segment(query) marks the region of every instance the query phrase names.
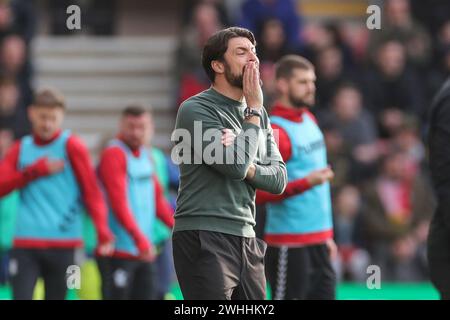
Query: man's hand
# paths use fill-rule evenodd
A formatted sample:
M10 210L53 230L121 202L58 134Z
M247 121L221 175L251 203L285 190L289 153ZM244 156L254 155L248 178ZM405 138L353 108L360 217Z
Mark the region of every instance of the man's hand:
M136 244L139 251L139 259L146 261L150 261L150 262L154 261L155 257L156 257L153 245L152 244L143 234L139 234L137 237Z
M337 257L338 253L338 249L336 244L333 239L328 239L326 243L326 244L330 257L331 260L335 260Z
M110 256L113 254L114 250L114 241L110 241L98 245L97 250L98 254L101 256Z
M231 129L227 129L227 128L222 130L222 136L221 143L227 147L233 144L234 140L235 140L236 136Z
M260 74L258 69L259 63L254 61L248 63L245 67L243 77L243 93L248 107L257 108L261 108L263 105L263 94L260 82Z
M140 252L139 257L141 259L145 261L153 262L155 260L156 256L154 249L152 245L150 245L150 247L146 250L142 252Z
M48 171L50 175L61 171L64 169L64 161L62 160L51 161L47 159L46 159L47 160L46 162L48 170Z
M246 175L246 179L250 180L253 179L256 173L256 166L253 164L252 163L249 167L249 168Z
M306 178L308 182L311 186L314 186L325 183L325 182L329 181L334 178L334 173L330 167L329 167L322 169L311 172Z
M63 170L64 168L64 161L62 160L57 160L51 161L46 157L44 157L39 159L30 166L31 172L33 172L33 175L37 177L42 177L54 174L59 172Z

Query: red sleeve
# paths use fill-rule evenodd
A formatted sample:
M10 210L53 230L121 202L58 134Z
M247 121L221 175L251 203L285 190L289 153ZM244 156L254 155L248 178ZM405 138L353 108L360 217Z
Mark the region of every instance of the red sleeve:
M309 183L306 178L302 178L289 182L287 185L284 192L280 195L273 194L262 190L257 190L256 197L256 204L259 205L265 204L269 202L276 202L281 201L292 196L299 194L311 188ZM278 130L278 145L280 153L284 161L287 162L291 158L292 154L292 148L290 140L288 135L284 129L280 127L273 123L272 126L273 130Z
M0 163L0 197L2 197L17 189L23 188L32 181L40 177L48 174L48 171L45 159L41 159L20 171L17 167L20 149L20 141L16 141L10 148L4 158Z
M291 143L289 137L287 133L284 129L279 126L275 124L272 124L272 128L274 132L275 132L279 132L277 136L276 133L273 134L279 138L277 139L276 140L280 153L282 157L285 162L289 160L291 158L292 152L291 147Z
M169 228L173 228L174 225L173 210L169 203L165 198L163 189L155 175L153 180L154 180L155 189L156 209L157 217L166 224Z
M75 136L71 136L68 140L67 145L67 153L75 175L80 187L82 196L87 210L91 216L97 231L97 235L100 243L106 243L113 240L113 236L108 227L107 208L92 165L89 154L87 149L79 138Z
M103 184L111 206L114 213L118 220L134 240L141 253L149 249L151 245L149 241L141 231L135 220L130 208L126 197L127 191L127 183L126 160L124 152L118 147L111 147L102 152L99 168L99 177Z
M256 197L256 204L259 205L265 204L269 202L276 202L281 201L292 196L297 195L311 188L309 183L306 178L300 178L302 179L295 180L288 183L284 192L280 195L272 194L268 192L260 190L257 190Z

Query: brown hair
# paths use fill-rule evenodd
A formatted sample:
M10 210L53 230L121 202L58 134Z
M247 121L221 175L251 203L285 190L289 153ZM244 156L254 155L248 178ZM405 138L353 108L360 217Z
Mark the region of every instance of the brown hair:
M60 108L65 109L65 99L63 94L58 90L54 88L47 87L38 90L34 95L33 104L34 107L43 107Z
M138 117L146 113L150 115L151 115L150 112L140 105L134 104L136 105L130 105L125 108L122 112L122 117L132 116L137 117Z
M228 48L228 43L230 39L239 37L243 37L249 39L253 45L256 45L256 41L253 33L249 30L244 28L236 27L229 27L231 28L224 29L217 32L208 39L203 49L202 58L202 64L205 71L209 79L214 83L215 77L215 72L211 66L211 62L215 60L223 61L224 55Z
M281 58L277 63L275 69L276 79L282 78L289 79L292 75L292 71L295 69L310 70L314 70L314 66L310 61L303 57L296 55L290 54L292 55L287 55Z

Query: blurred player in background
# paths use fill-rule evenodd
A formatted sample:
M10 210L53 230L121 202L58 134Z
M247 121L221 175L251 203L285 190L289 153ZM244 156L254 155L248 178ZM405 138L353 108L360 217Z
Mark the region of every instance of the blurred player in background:
M95 224L99 242L98 251L99 255L108 255L112 249L112 235L107 224L107 209L90 160L88 151L80 139L69 132L61 129L65 108L64 96L55 89L43 89L37 92L28 113L32 126L33 134L17 141L10 149L0 164L0 196L4 196L17 189L20 189L20 201L16 218L16 225L10 263L10 272L14 299L31 299L38 276L44 279L45 299L64 299L67 291L66 276L67 268L75 263L75 248L82 247L82 219L81 208L83 203L91 215Z
M275 195L262 191L257 192L257 204L268 203L265 232L265 240L268 244L266 259L266 273L272 289L273 299L335 299L336 276L333 270L330 257L335 255L337 250L333 238L331 201L329 181L333 178L334 174L327 164L326 149L324 139L315 119L308 109L315 105L315 82L316 78L313 65L307 59L294 55L287 55L279 61L276 68L276 81L279 97L272 109L270 118L274 131L279 133L279 150L287 166L288 184L282 195Z
M102 293L104 299L155 299L155 287L154 266L155 252L152 242L155 236L153 231L156 217L160 218L169 228L173 228L173 210L164 197L164 192L157 178L155 166L150 153L144 146L151 133L153 125L151 115L140 106L130 106L123 111L120 124L120 130L116 138L111 141L101 155L98 173L105 190L110 208L110 225L115 237L116 244L113 256L99 259L99 266L102 277Z

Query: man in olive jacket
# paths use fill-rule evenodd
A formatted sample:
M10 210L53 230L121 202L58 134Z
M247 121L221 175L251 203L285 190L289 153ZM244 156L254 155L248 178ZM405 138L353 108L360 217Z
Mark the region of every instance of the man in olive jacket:
M184 299L265 299L264 257L267 246L263 241L255 238L255 190L259 189L278 194L283 192L287 183L286 168L274 139L268 116L263 104L259 73L259 61L256 55L254 35L248 30L239 28L228 28L217 33L208 40L203 51L203 66L212 83L211 88L183 102L178 111L175 130L172 138L176 143L175 150L179 150L180 182L173 237L173 249L175 268Z

